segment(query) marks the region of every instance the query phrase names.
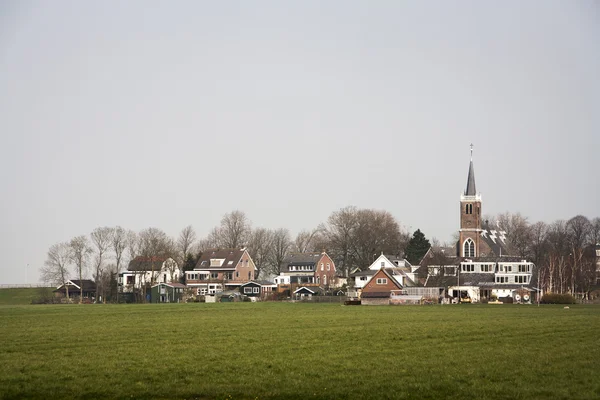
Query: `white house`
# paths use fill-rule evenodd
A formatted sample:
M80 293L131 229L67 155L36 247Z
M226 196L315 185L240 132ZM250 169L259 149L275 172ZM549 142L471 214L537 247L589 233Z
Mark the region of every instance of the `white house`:
M154 285L160 283L165 283L178 282L181 277L181 272L176 261L169 257L147 257L139 256L130 261L127 271L119 273L118 280L118 284L121 292L126 293L132 293L135 289L139 289L147 285Z
M381 268L384 268L394 279L402 287L415 285L412 266L410 264L407 260L393 256L387 256L382 253L366 270L353 272L349 277L354 278L354 288L360 291Z

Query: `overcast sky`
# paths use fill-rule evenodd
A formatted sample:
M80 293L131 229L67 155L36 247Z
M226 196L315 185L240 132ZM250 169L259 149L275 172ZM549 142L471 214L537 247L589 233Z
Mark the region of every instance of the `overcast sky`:
M419 228L428 236L448 241L459 226L459 199L466 183L469 160L469 144L473 142L477 188L483 198L483 213L520 212L534 222L569 218L577 214L600 217L600 3L592 1L238 1L0 1L0 251L0 283L37 282L49 246L105 225L137 230L155 226L174 236L190 223L202 237L230 210L244 210L255 227L288 228L292 234L315 227L334 211L349 205L390 211L407 230Z

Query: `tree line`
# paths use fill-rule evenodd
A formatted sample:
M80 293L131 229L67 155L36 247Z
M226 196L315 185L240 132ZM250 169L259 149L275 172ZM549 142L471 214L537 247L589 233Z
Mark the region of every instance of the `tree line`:
M388 211L365 209L349 206L333 212L326 221L311 229L301 231L293 238L287 228L270 229L254 226L243 211L236 210L224 215L219 225L213 228L205 238L198 238L191 225L185 226L175 239L156 227L137 232L119 227L98 227L88 235L77 236L68 241L55 244L48 250L47 259L41 270L41 279L45 282L61 285L70 279L83 279L90 273L97 286L97 292L103 299L118 296L116 277L136 256L153 257L172 257L183 270L192 270L202 252L210 248L247 248L257 267L257 277L266 277L279 274L279 267L286 256L293 252L314 252L327 251L336 263L338 271L346 276L355 268L366 269L380 253L404 256L415 265L429 248L429 242L419 229L412 236ZM581 215L566 221L556 221L550 224L539 222L530 225L527 218L517 214L506 213L484 219L497 221L507 233L507 245L510 254L530 259L539 267L540 283L545 290L562 293L567 292L588 291L595 282L595 266L587 251L590 245L600 242L600 217L591 221ZM436 240L431 239L435 249L441 244Z

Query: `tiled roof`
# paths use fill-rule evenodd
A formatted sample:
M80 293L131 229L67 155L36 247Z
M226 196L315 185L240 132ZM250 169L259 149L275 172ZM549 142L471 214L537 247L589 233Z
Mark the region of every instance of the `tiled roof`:
M225 248L223 249L215 248L213 249L209 249L203 252L194 269L197 270L224 269L234 269L239 262L245 251L245 249L231 248ZM219 266L211 267L211 259L224 259L223 263Z
M314 266L318 262L322 255L322 253L314 252L309 252L305 253L292 253L285 258L282 262L280 266L280 272L290 272L290 266Z

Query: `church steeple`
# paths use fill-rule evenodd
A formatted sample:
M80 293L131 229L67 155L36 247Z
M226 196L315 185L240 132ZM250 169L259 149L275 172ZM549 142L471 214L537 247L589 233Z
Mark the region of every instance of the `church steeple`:
M482 232L481 221L481 196L477 194L476 189L472 154L473 152L473 146L471 143L471 155L466 188L464 192L461 196L460 207L461 211L460 215L459 246L459 256L464 257L478 257L480 254L480 246L481 240L480 233Z
M464 194L466 196L476 196L476 190L474 173L473 160L472 156L473 152L473 144L471 144L471 156L468 174L468 176L466 188Z

